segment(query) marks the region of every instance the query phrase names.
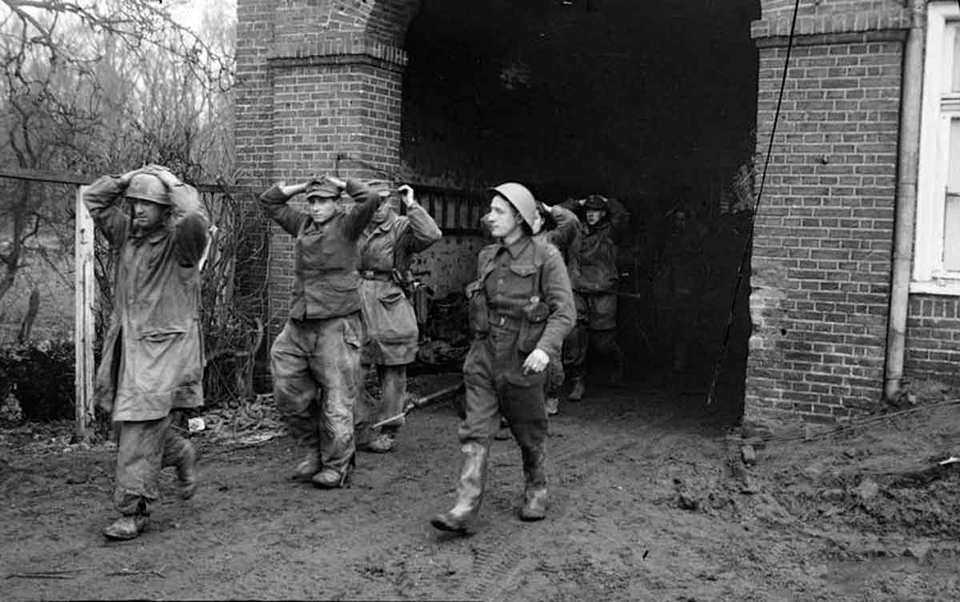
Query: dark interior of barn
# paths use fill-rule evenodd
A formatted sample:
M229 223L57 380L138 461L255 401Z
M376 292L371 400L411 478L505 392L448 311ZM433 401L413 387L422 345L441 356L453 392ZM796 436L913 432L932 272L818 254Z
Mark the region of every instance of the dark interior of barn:
M747 268L734 304L738 270L746 250L750 224L752 158L755 148L757 50L750 36L750 21L759 17L759 0L667 0L655 3L632 0L544 0L510 1L425 0L405 39L409 60L403 87L402 158L406 167L441 184L473 189L509 180L526 183L540 200L552 203L596 193L617 198L632 212L629 230L620 242L620 340L630 362L628 374L647 383L681 383L684 388L706 389L724 347L721 382L742 388L749 326ZM730 339L722 345L730 313L733 317ZM742 402L742 391L728 396Z

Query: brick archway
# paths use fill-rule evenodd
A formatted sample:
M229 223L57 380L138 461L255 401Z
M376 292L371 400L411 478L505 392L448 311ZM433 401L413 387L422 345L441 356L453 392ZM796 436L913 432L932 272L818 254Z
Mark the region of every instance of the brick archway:
M402 47L408 25L420 7L417 0L238 0L236 131L237 162L241 183L262 189L275 180L300 181L315 174L333 173L338 164L337 156L346 155L361 160L339 168L340 174L368 178L379 172L392 172L399 166L402 77L408 59ZM260 311L268 316L268 332L273 336L282 324L291 283L292 242L286 236L269 236L267 257L240 277L242 287L266 290Z

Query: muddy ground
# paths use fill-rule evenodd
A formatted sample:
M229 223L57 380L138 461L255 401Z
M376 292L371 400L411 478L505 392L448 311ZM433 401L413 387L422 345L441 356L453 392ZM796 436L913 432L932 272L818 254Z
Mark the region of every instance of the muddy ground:
M287 436L221 437L209 430L192 436L202 451L203 484L193 500L183 503L176 496L174 475L164 474L164 500L155 509L151 529L136 541L106 543L99 531L113 516L110 505L114 450L107 445L67 445L69 425L21 425L0 434L0 586L3 600L72 599L281 599L381 600L896 601L960 599L960 475L960 464L937 464L960 449L960 407L934 395L904 414L866 419L845 430L789 429L758 439L740 431L737 414L704 402L705 395L638 388L597 390L580 404L566 404L552 422L549 444L552 503L548 520L530 524L517 520L523 486L518 450L510 440L495 442L478 533L466 538L442 534L429 527L429 516L450 506L459 457L455 433L457 419L447 403L411 415L395 453L382 456L361 454L352 487L325 492L287 479L298 454ZM412 386L426 392L447 377L417 379ZM743 442L755 444L756 465L743 464Z

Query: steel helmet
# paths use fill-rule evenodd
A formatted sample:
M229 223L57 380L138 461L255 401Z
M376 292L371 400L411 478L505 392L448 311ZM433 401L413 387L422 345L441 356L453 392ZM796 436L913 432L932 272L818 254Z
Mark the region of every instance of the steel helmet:
M124 195L129 199L137 199L151 202L163 205L172 205L166 184L158 177L152 174L146 173L138 173L131 178Z
M519 213L521 217L531 229L532 233L536 234L540 231L542 224L542 218L538 209L538 204L530 190L518 183L508 182L487 190L491 196L499 196L503 198L513 206Z

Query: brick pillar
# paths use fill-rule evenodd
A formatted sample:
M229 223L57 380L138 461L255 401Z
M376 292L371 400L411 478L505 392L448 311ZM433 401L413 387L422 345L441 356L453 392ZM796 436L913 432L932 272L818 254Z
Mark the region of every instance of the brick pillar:
M802 0L780 116L756 224L752 263L751 317L754 327L749 349L744 417L746 422L833 421L878 404L882 390L893 236L902 52L910 15L898 0ZM762 16L751 28L759 53L757 152L761 169L770 139L785 60L794 0L764 0Z
M243 183L261 190L280 179L292 184L312 176L338 172L340 176L373 177L393 173L400 165L401 78L407 59L401 45L410 21L419 9L419 0L238 0L237 67L238 73L236 134L237 162ZM273 225L260 257L262 270L253 269L246 286L260 285L264 292L269 344L285 320L292 280L292 242L289 236ZM351 157L352 161L338 161L338 156Z

